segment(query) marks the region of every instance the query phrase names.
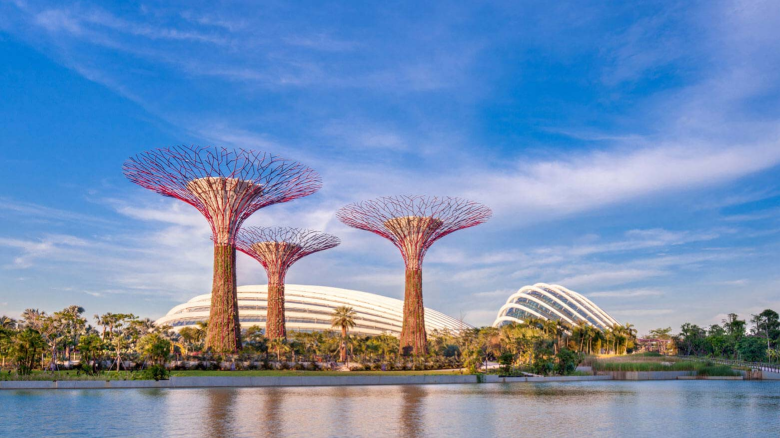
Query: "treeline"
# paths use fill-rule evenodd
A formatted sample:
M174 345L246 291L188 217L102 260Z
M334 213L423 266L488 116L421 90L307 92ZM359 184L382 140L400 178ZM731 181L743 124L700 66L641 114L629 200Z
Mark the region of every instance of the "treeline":
M713 324L706 328L690 323L682 324L680 334L673 335L671 328L651 330L650 337L666 341L666 353L695 356L704 356L752 362L771 362L780 361L780 318L777 312L769 308L756 315L752 315L750 321L740 319L737 314L731 313L719 324Z
M35 369L51 371L75 368L88 374L110 369L120 370L143 368L153 365L170 368L250 369L273 368L322 369L346 358L351 369L369 369L376 370L466 368L472 372L484 370L488 362L498 361L504 373L528 372L545 375L571 373L586 354L625 354L635 350L636 330L629 324L599 330L583 322L573 326L562 322L537 319L495 327L476 328L459 331L433 331L428 334L429 352L426 356L403 356L397 337L388 334L369 336L339 333L344 318L334 318L334 331L316 332L290 332L287 339L268 340L260 327L251 327L243 331L243 348L240 354L231 356L216 355L204 350L207 328L206 322L174 332L170 326L157 327L148 319L140 319L134 315L109 313L94 316L95 326L89 324L81 306L71 306L50 315L35 309L26 309L19 321L4 317L0 317L0 355L3 367L16 369L20 374L28 374Z

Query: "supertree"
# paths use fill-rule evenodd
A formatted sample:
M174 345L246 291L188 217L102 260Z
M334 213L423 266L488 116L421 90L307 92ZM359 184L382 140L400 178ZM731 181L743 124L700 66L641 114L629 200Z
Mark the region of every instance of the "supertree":
M314 253L332 248L340 244L340 238L329 234L303 229L282 227L272 228L248 227L239 231L236 240L237 249L260 262L266 270L268 279L268 291L266 325L266 335L269 339L286 338L284 299L285 279L287 271L296 262L302 258Z
M232 353L241 348L235 269L236 254L235 241L237 232L246 218L259 209L270 205L289 201L312 194L321 187L321 179L316 172L302 164L267 153L238 149L190 146L177 146L143 152L127 160L123 167L124 173L130 181L163 195L181 200L193 206L205 216L211 226L214 249L214 268L211 304L206 343L206 347L221 353Z
M402 349L411 347L413 354L425 354L427 350L422 289L422 264L426 252L435 241L455 231L480 224L488 220L492 214L490 209L479 203L452 197L394 196L351 204L340 209L337 213L338 219L349 226L371 232L390 240L401 252L406 266L403 322L400 343Z

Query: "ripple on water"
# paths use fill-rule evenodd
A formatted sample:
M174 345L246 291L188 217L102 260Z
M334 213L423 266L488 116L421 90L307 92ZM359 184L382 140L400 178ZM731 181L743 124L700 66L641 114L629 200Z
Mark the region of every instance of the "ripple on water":
M337 437L342 436L375 437L400 437L444 436L453 437L538 435L549 436L699 436L718 437L777 436L780 429L780 382L669 381L665 382L616 382L348 387L140 390L0 391L0 435L5 437L26 436L211 436Z

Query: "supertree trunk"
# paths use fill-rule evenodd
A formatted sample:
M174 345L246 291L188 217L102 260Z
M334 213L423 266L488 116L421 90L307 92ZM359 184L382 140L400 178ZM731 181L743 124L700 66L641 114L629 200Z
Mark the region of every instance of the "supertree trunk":
M285 304L285 299L284 294L285 290L284 275L279 273L269 272L267 311L266 330L266 337L271 340L281 338L286 340L285 312L284 310Z
M214 244L214 271L210 313L207 334L206 347L218 353L234 353L241 349L240 329L238 309L237 284L235 267L236 263L236 249L234 245L226 244Z
M424 320L424 310L422 290L422 268L406 268L405 282L404 314L400 344L402 351L406 348L411 347L411 353L415 355L422 355L427 354L427 341Z

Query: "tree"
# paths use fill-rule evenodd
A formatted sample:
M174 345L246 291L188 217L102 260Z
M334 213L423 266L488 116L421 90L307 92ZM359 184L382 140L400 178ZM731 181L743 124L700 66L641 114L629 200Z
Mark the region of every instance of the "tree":
M141 338L138 344L138 350L155 365L163 365L170 356L171 346L171 342L158 333L150 333Z
M752 321L754 324L754 333L765 337L766 341L767 349L771 349L771 342L774 337L776 332L780 329L780 315L776 312L770 309L767 309L757 315L753 315Z
M37 309L26 309L22 314L23 324L25 328L32 328L38 330L42 324L42 320L47 314Z
M3 329L12 330L16 328L17 322L17 321L7 316L3 315L4 316L0 316L0 328Z
M728 314L726 319L723 319L723 326L729 336L733 337L736 340L738 340L745 335L746 325L746 321L738 319L738 314L732 313Z
M767 357L767 350L761 338L751 336L747 336L737 340L736 349L741 360L752 362L756 362L765 361Z
M626 352L627 354L629 349L634 350L636 343L637 330L635 329L633 324L627 323L623 327L624 334L626 335Z
M14 358L17 368L17 372L21 375L29 375L34 367L39 355L45 348L46 344L38 331L29 327L15 334L13 341L13 352Z
M78 349L81 354L82 363L88 363L98 358L104 348L104 344L99 335L93 333L80 337L78 347Z
M138 319L132 314L115 314L107 313L99 318L104 327L108 326L108 331L104 332L107 339L107 343L114 349L117 372L122 364L122 354L133 346L139 335L137 325L131 324Z
M666 328L661 328L650 330L649 334L652 338L657 339L663 341L662 345L658 346L662 349L661 353L663 354L667 352L667 348L670 343L672 339L671 333L672 329L670 326Z
M567 348L561 348L559 352L556 355L555 372L560 375L568 375L574 372L581 359L575 352Z
M281 353L284 352L285 354L292 350L286 338L277 338L270 341L270 345L276 353L277 357L277 362L281 362Z
M347 333L349 328L354 328L356 324L354 320L356 313L351 306L340 306L334 310L331 323L332 323L332 327L337 327L341 328L342 337L341 350L341 362L347 362Z
M5 368L6 359L12 350L14 331L10 329L6 328L0 326L0 356L2 359L2 364L0 367Z

